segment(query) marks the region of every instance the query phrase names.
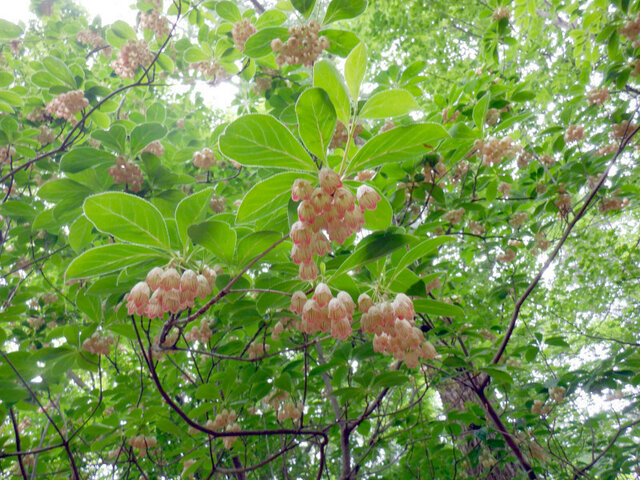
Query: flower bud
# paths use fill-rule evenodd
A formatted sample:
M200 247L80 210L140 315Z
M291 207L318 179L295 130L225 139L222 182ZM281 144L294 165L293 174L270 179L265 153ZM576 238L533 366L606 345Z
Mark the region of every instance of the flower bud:
M308 245L305 246L301 245L299 246L294 244L292 248L291 255L292 260L296 265L300 265L302 263L308 263L312 261L314 254L314 250Z
M334 338L339 339L343 341L347 340L351 334L352 328L350 322L345 316L344 318L333 320L331 322L331 334Z
M146 282L153 292L160 286L160 282L163 273L163 269L159 267L155 267L147 274L146 278Z
M309 281L313 280L318 277L319 272L318 268L314 261L306 264L304 263L299 265L299 275L301 280L305 281Z
M340 291L336 297L342 304L345 308L346 312L348 316L352 316L355 311L355 306L356 306L351 297L348 293L344 291Z
M331 196L336 190L342 186L342 182L338 173L328 168L322 168L319 173L319 182L320 186L325 193Z
M329 301L328 308L328 318L333 321L336 320L340 320L347 317L347 312L342 302L338 298L334 298Z
M312 239L312 233L309 227L302 222L298 221L292 225L290 235L293 242L297 245L308 245Z
M323 232L318 232L313 234L310 244L311 249L319 256L323 256L329 253L331 249L329 240Z
M313 223L316 217L316 210L309 201L305 200L300 203L297 210L299 220L304 223L310 225Z
M295 313L299 314L303 314L303 308L306 302L307 302L307 298L303 291L297 291L292 295L290 310Z
M329 208L331 204L331 196L324 191L324 190L320 188L316 188L312 193L309 201L317 214L321 214Z
M292 186L292 200L295 201L308 200L312 193L314 189L310 182L304 179L296 179Z
M185 270L182 275L180 281L180 290L192 293L194 297L198 289L198 283L197 276L195 272L191 270Z
M331 292L328 286L324 283L319 283L316 287L312 298L315 300L320 308L327 306L332 298Z
M355 209L355 199L351 193L351 192L346 189L342 187L337 189L334 193L333 198L333 203L340 217L343 217L346 212Z
M372 300L368 294L364 293L363 293L359 295L358 300L358 307L361 313L368 313L370 308L375 305L374 304Z
M160 281L160 288L166 291L173 289L180 289L180 276L175 268L170 268L163 272Z
M357 190L357 199L359 204L361 208L369 210L375 210L378 202L381 199L377 192L372 188L366 185L361 185Z

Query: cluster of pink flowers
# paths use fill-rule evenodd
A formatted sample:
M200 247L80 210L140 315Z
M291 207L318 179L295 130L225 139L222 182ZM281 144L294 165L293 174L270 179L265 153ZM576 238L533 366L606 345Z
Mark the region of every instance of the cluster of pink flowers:
M75 90L61 94L54 98L46 107L46 112L54 117L63 118L73 124L76 124L75 114L85 108L89 106L89 101L85 98L83 90Z
M202 318L199 325L192 328L185 335L185 340L188 342L193 342L197 341L204 345L208 343L212 335L212 332L210 326L211 320L206 318Z
M464 208L462 207L457 209L451 210L445 213L442 218L443 220L452 224L453 225L460 223L463 217L466 212Z
M506 7L499 7L492 15L492 19L496 21L498 21L504 18L510 18L511 12L510 14L510 9Z
M334 298L329 287L324 283L318 283L311 299L307 299L306 294L301 291L296 291L292 297L290 311L301 315L300 329L305 333L310 334L321 332L330 332L333 337L344 341L351 335L352 329L351 323L355 308L355 304L348 292L340 291Z
M168 35L170 31L167 18L165 16L161 15L159 11L154 9L147 12L141 12L140 23L141 28L150 30L154 32L157 39L160 39Z
M14 147L10 146L6 146L0 147L0 164L9 163L11 162L13 158L16 154L16 150Z
M612 131L610 135L612 140L621 140L627 136L629 136L634 130L638 128L638 124L630 124L629 120L625 120L621 122L612 126Z
M602 105L611 98L610 97L608 89L606 87L604 88L591 90L587 95L587 100L589 105Z
M236 432L241 430L240 425L236 423L235 424L237 416L234 410L229 411L225 408L216 416L214 420L208 420L205 426L211 430L223 430L229 432ZM223 444L226 449L230 449L237 438L236 436L229 436L227 437L223 437Z
M266 344L260 342L256 342L251 344L247 350L247 354L249 359L253 360L259 358L263 356L267 353L270 348L270 346Z
M629 204L629 198L625 197L625 198L614 197L612 198L603 198L599 206L599 213L605 213L609 211L615 210L619 210L625 207Z
M373 344L374 351L392 355L398 360L404 361L409 368L418 367L420 358L433 359L437 353L431 343L425 340L422 331L415 326L414 318L415 314L413 303L409 297L403 294L398 294L392 303L387 301L375 304L369 295L362 293L358 299L358 307L362 314L360 322L362 331L374 335Z
M290 400L284 402L276 411L277 419L280 422L290 419L294 420L300 417L302 413L302 405L299 404Z
M40 125L40 133L36 136L36 140L42 145L47 145L55 141L57 136L54 130L44 125Z
M113 50L102 37L99 32L89 29L78 32L76 35L76 39L79 43L91 45L95 49L102 48L102 55L105 57L111 57Z
M634 20L630 20L622 27L618 29L619 33L631 41L634 48L638 48L640 45L640 39L637 38L640 34L640 13Z
M194 153L193 158L193 165L198 168L205 170L207 170L216 165L217 163L214 152L208 148L204 148L202 151L198 151Z
M255 33L257 32L257 28L252 24L248 18L245 18L234 24L232 30L232 36L235 46L241 53L244 49L247 39Z
M114 343L113 338L109 336L105 336L98 332L95 332L92 336L84 341L82 345L82 349L90 353L98 355L108 355L110 352L110 345Z
M517 229L523 224L527 217L527 213L523 212L518 212L513 215L513 217L509 220L509 224L510 224L512 228Z
M507 248L503 253L497 256L497 260L502 263L511 263L516 257L516 251L510 248Z
M137 283L132 289L127 298L127 308L129 316L135 314L149 318L162 317L166 312L175 313L193 307L195 298L205 299L213 290L217 276L215 271L205 266L201 274L196 274L192 269L185 270L181 276L175 268L165 268L155 267L148 273L145 281Z
M476 140L474 146L477 152L482 156L483 162L486 166L491 166L500 163L504 158L511 159L515 157L518 152L522 150L522 147L514 142L512 138L508 137L505 137L501 139L491 138L484 142L480 140Z
M124 79L133 78L136 70L140 67L146 67L152 62L154 57L146 41L130 39L120 50L117 55L117 59L110 64L117 74Z
M276 63L281 66L285 64L294 65L301 64L305 66L312 66L324 49L329 49L330 43L328 38L323 36L319 37L320 23L313 21L307 25L293 26L289 28L289 38L284 44L280 39L276 38L271 42L271 46L274 52L279 52L276 58Z
M138 192L142 190L143 176L141 168L136 164L131 161L127 161L122 155L115 158L115 165L111 166L108 170L109 175L113 178L114 183L119 184L126 184L131 192Z
M226 207L226 200L223 196L213 195L210 201L209 205L211 210L215 213L223 213Z
M345 240L364 226L364 210L375 210L380 197L374 189L365 185L358 186L356 198L342 184L342 180L336 172L328 168L323 168L319 173L319 187L314 188L308 180L297 179L292 186L292 200L300 202L297 210L299 220L292 225L290 235L294 244L291 256L295 264L299 265L299 277L304 280L314 280L319 272L314 260L314 255L323 256L331 250L329 240L342 244ZM324 234L323 229L328 233L329 238Z
M201 73L205 77L213 77L215 83L225 80L228 76L226 71L218 62L214 61L201 61L199 62L191 63L189 68Z
M162 157L164 154L164 147L160 141L159 140L155 140L147 145L141 152L142 153L150 153L158 157Z
M576 125L570 125L565 132L564 139L566 143L570 143L577 142L584 139L584 127Z
M139 450L138 456L145 457L147 452L147 448L152 448L157 446L157 441L156 437L150 436L141 435L137 435L130 438L129 443L130 446Z
M338 121L336 125L335 131L330 143L329 147L333 149L341 147L346 144L349 134L349 132L347 128L342 122ZM364 131L364 127L358 123L354 129L353 136L353 140Z

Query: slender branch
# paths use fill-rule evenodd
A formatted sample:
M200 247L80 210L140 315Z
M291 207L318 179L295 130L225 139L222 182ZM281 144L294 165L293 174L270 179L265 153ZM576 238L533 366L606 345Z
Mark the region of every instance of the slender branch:
M11 422L13 427L16 446L18 452L21 448L20 436L18 427L15 415L12 407L9 408ZM27 475L24 466L22 456L18 456L18 461L21 474L24 480L27 480Z

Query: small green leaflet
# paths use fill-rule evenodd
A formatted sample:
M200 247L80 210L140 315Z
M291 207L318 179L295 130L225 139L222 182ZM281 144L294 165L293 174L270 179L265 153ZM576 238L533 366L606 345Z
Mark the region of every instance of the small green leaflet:
M484 122L488 109L489 102L491 98L491 95L488 91L476 104L473 109L473 118L476 125L481 131L483 130Z
M349 124L350 110L350 103L348 91L343 78L336 67L332 63L327 60L321 60L314 65L314 69L313 82L315 87L319 87L325 90L329 96L337 114L337 118L345 125Z
M353 18L363 13L367 7L367 0L332 0L328 7L323 22L323 26L333 22L341 20Z
M190 226L188 230L189 237L193 240L194 243L203 246L217 257L231 264L235 248L237 237L236 232L225 222L213 220Z
M187 232L189 226L201 220L208 211L211 198L214 189L210 187L186 197L179 202L176 208L175 217L179 235L183 245L186 245L189 239Z
M351 94L351 97L354 103L357 103L359 96L360 88L365 74L367 62L367 55L366 48L363 42L360 42L350 53L346 60L344 74L347 86Z
M398 277L398 276L404 269L417 260L436 251L439 246L447 242L453 241L455 238L448 236L440 236L435 238L425 240L413 246L399 261L394 271L389 280L389 284Z
M380 92L375 94L370 98L366 102L359 113L359 117L365 119L377 119L388 118L405 115L419 108L419 106L413 96L409 91L402 89L393 89Z

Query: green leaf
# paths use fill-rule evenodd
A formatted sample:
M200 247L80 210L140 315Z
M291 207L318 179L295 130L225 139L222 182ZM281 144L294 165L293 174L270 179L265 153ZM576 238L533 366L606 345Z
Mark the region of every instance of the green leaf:
M347 170L348 173L389 163L401 162L419 158L432 149L435 143L439 140L448 137L448 133L440 124L432 123L422 123L407 126L397 127L374 137L365 144L354 156Z
M98 140L103 146L112 150L119 154L125 154L126 150L126 129L121 125L112 125L108 131L102 130L94 131L91 136L96 140Z
M343 273L359 268L368 263L376 259L387 255L398 248L409 243L414 238L404 234L388 232L376 232L363 239L355 250L340 266L332 275L332 278L338 276Z
M243 238L239 243L237 251L237 265L245 265L250 261L270 247L284 236L281 233L272 231L261 231L249 235Z
M188 227L203 219L209 209L209 205L213 192L213 188L211 187L191 195L181 200L176 207L175 217L178 228L178 232L183 245L186 245L189 239L187 232Z
M326 60L321 60L314 65L314 70L313 81L314 87L318 87L326 91L335 109L337 117L343 124L348 125L350 116L350 104L348 92L342 76L334 65L334 64Z
M443 244L454 240L454 237L444 236L440 236L435 238L425 240L415 245L407 252L403 256L398 262L393 273L389 279L389 283L396 279L401 272L408 266L419 259L436 251L439 246Z
M360 42L350 53L346 60L344 70L346 83L354 103L357 103L359 96L360 88L365 74L367 63L367 54L364 42Z
M295 9L303 15L303 16L308 17L312 12L316 2L316 0L291 0L291 3Z
M122 244L111 244L93 248L83 253L74 259L69 265L65 273L65 280L93 277L120 270L125 268L163 258L159 252L151 248L140 245Z
M287 204L291 194L291 188L295 180L299 178L315 181L318 178L307 174L293 173L288 172L275 175L254 185L247 193L243 199L236 216L236 223L248 223L253 222L265 216L273 217L279 215L279 211L283 210L282 214L284 215Z
M446 317L464 317L465 315L464 311L461 307L447 303L429 299L416 299L414 302L415 311L421 313Z
M159 123L146 123L135 127L132 131L130 137L130 144L132 157L136 154L150 143L154 141L162 138L166 135L167 131L166 127Z
M326 152L336 126L337 121L336 112L329 96L326 91L320 88L315 87L305 90L299 98L296 104L296 111L300 136L309 151L321 159L326 160Z
M191 47L186 50L184 55L185 61L192 63L203 61L209 61L209 56L198 47Z
M222 18L232 23L238 22L243 18L240 11L234 2L228 1L221 1L216 4L216 13Z
M105 151L99 150L89 147L78 147L63 155L63 156L60 162L60 170L66 173L76 173L95 166L106 164L113 163L115 158L113 154Z
M40 187L38 191L38 196L42 199L54 203L58 203L64 201L72 203L77 202L76 207L80 205L87 196L94 192L87 186L67 178L58 178L47 182Z
M165 248L170 248L167 226L159 210L153 205L147 201L134 195L117 192L107 192L86 198L84 205L84 213L99 231L109 234L123 241Z
M69 232L69 243L74 250L78 252L91 242L93 236L91 232L93 228L93 224L83 215L79 216L71 226Z
M476 125L481 131L483 130L484 122L488 110L488 106L491 98L491 95L488 91L476 104L473 109L473 118Z
M366 101L359 114L359 117L365 119L375 119L386 118L405 115L414 110L418 109L419 106L411 93L403 89L394 89L380 92L374 95Z
M553 346L566 347L570 347L570 344L561 336L557 336L553 337L549 337L544 339L545 343L548 345Z
M57 78L69 87L74 88L76 87L76 83L75 79L73 75L68 67L65 62L57 58L52 56L48 56L41 61L50 74Z
M360 43L360 38L355 33L346 30L332 29L325 29L319 32L319 35L328 38L330 43L327 52L341 57L347 57L354 47Z
M495 380L501 383L508 384L513 384L513 379L504 366L488 366L481 369L481 370L488 374Z
M323 26L333 22L341 20L353 18L363 13L367 7L367 0L332 0L328 7L323 22Z
M409 380L408 376L401 372L397 371L387 371L379 374L375 377L373 381L372 388L385 387L392 387L406 384Z
M188 227L188 234L194 243L203 246L217 257L231 264L235 248L237 237L236 233L228 224L221 221L209 221Z
M271 42L277 38L284 40L288 38L288 29L283 27L268 27L258 31L247 39L243 53L245 55L254 59L260 59L272 53Z
M126 40L132 39L136 39L136 33L134 29L127 23L121 20L119 20L111 25L110 29L116 35L120 38Z
M9 90L0 90L0 101L3 101L13 106L24 106L24 101L20 96L14 92Z
M315 171L317 169L312 159L302 146L282 123L270 115L258 114L251 114L240 117L229 125L219 140L219 146L222 153L229 158L243 165L248 166L279 168L289 168Z
M279 10L268 10L260 16L256 22L255 26L260 30L269 27L273 27L278 26L284 23L287 19L287 15L283 12Z
M23 30L20 26L14 24L6 20L0 18L0 39L13 39L18 37L22 34Z

